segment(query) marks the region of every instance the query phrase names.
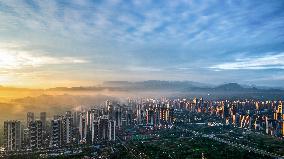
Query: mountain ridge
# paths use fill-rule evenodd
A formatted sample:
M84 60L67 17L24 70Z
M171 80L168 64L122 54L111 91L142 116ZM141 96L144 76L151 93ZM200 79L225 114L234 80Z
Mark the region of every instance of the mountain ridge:
M93 86L85 86L63 87L56 87L44 89L38 89L18 87L14 87L0 86L0 90L4 91L9 90L16 91L20 90L39 91L102 91L106 90L111 91L119 91L136 90L134 89L141 90L176 90L180 91L195 90L203 90L226 91L243 91L248 90L253 91L270 91L268 90L277 91L284 91L284 89L282 88L269 87L252 85L251 86L247 85L243 85L233 82L216 85L209 84L192 81L175 81L149 80L144 81L138 81L134 82L128 81L106 81L99 85Z

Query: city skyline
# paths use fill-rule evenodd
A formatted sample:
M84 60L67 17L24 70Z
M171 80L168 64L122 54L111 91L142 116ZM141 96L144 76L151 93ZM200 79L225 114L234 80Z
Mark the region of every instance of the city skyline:
M207 2L193 1L153 1L149 0L141 2L136 0L130 1L111 0L107 1L56 1L52 0L46 1L7 1L0 1L0 68L0 83L5 86L43 88L62 86L90 86L97 85L105 81L114 80L133 81L154 80L195 81L212 84L220 84L226 82L237 82L241 84L253 84L267 86L280 86L284 84L284 44L283 28L284 24L284 3L280 1L211 1Z
M0 151L0 157L17 158L21 158L27 156L30 158L60 158L64 157L79 158L86 155L91 157L100 158L163 158L162 156L169 156L169 158L192 158L192 156L202 156L202 158L216 158L214 156L221 158L253 158L283 158L284 116L283 101L245 99L241 100L237 99L207 100L202 97L198 98L159 98L152 97L148 98L129 98L124 102L106 100L100 105L91 105L87 107L53 114L46 112L35 113L32 111L26 112L26 120L6 120L3 127L4 133L3 139L4 143ZM193 145L190 149L180 146L189 144ZM170 145L165 147L169 140L171 140ZM205 140L207 144L201 143ZM231 154L228 150L235 152ZM144 148L140 147L141 143Z
M269 159L284 158L284 1L277 0L210 0L206 1L194 0L14 0L0 0L0 158L105 158L109 159L196 158L208 159L215 158L243 158L247 159L262 158Z

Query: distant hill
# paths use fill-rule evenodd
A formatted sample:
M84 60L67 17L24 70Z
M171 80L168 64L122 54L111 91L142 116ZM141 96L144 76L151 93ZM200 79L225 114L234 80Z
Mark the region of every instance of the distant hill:
M190 81L169 81L151 80L146 81L131 82L127 81L107 81L100 85L96 86L92 86L68 87L59 87L47 89L36 89L39 91L47 91L78 92L100 92L105 91L116 92L119 94L127 93L139 95L149 95L149 93L153 93L156 95L163 94L181 96L205 96L210 95L210 98L229 97L255 98L270 99L284 99L284 89L278 88L261 87L255 86L241 85L237 83L227 83L215 86L208 84ZM32 91L37 90L35 89L16 88L4 87L0 87L0 91L2 90L25 91L25 90Z
M239 84L237 83L229 83L221 85L220 85L214 88L217 90L229 91L242 90L247 89L243 87Z
M162 81L152 80L150 81L133 82L123 81L113 81L105 82L104 85L114 87L124 88L125 90L132 91L153 91L168 92L172 92L176 94L174 95L181 96L186 96L190 97L195 96L201 96L213 99L220 98L246 98L267 99L273 99L275 100L284 99L284 89L268 88L263 89L262 87L258 87L254 85L250 86L245 85L243 86L237 83L229 83L223 84L216 86L212 86L212 85L195 82L189 81Z
M46 89L48 91L102 91L106 90L113 91L123 91L123 87L112 87L96 86L91 86L85 87L81 86L79 87L58 87Z
M145 89L166 90L182 90L188 88L194 88L196 87L207 88L211 85L202 83L190 81L167 81L153 80L149 80L147 81L132 82L124 81L107 81L103 83L104 86L109 87L121 87L131 89L136 89L141 90Z

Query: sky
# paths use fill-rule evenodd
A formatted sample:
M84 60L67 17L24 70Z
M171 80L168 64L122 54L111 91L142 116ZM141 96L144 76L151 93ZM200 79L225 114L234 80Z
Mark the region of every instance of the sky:
M190 0L82 0L0 0L0 85L22 87L38 87L43 88L61 86L87 86L100 84L104 81L124 80L129 81L158 80L175 80L182 81L186 80L214 84L220 84L230 82L237 82L241 84L253 84L265 86L283 86L284 82L284 1L278 0L210 0L206 1Z

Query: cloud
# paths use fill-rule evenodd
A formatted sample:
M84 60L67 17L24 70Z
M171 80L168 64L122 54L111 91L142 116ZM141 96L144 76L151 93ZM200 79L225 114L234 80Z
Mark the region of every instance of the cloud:
M132 67L127 68L127 70L137 72L158 72L163 70L159 68L147 67L132 66Z
M73 57L54 57L46 55L38 55L32 54L28 52L16 51L1 49L0 50L0 68L3 69L21 69L27 67L38 67L46 65L63 64L76 64L87 63L88 61L84 59Z
M261 56L246 58L240 59L236 59L236 60L232 62L228 62L211 66L210 69L221 70L251 70L270 69L284 69L284 52L280 52L282 53L274 54L268 54Z
M158 2L154 1L150 1L143 5L137 5L137 0L132 3L124 3L114 0L99 2L85 1L79 6L77 0L66 3L62 3L53 0L45 1L35 1L31 4L21 1L4 1L7 7L1 11L1 3L0 6L0 21L7 21L2 29L15 28L15 23L36 32L42 31L66 37L71 37L71 40L87 38L86 40L107 42L110 40L118 43L147 44L157 41L166 42L170 43L176 40L187 45L197 42L212 41L218 40L217 42L224 40L232 41L245 39L253 41L262 35L263 31L270 33L265 36L272 38L279 32L279 28L283 27L283 22L280 21L281 17L274 17L273 13L277 11L276 5L280 6L282 4L273 3L268 5L265 3L258 4L257 7L249 8L255 4L250 2L235 4L230 1L221 2L215 1L210 2L210 4L197 1L179 1L175 2L167 1ZM271 17L268 23L264 21ZM257 20L254 15L257 15Z
M73 78L78 77L93 80L98 78L102 80L119 77L129 79L131 73L133 78L137 79L150 73L160 79L169 79L177 76L179 80L187 80L196 79L214 81L212 76L225 77L222 70L243 70L244 74L252 73L244 70L259 69L282 69L283 65L280 61L261 59L261 57L268 58L267 52L283 52L284 3L280 1L233 1L229 0L204 2L199 0L159 1L148 0L144 1L134 0L130 3L119 0L98 1L86 0L59 1L53 0L32 1L18 0L0 1L0 48L4 48L3 52L9 52L0 55L11 61L1 61L0 68L9 68L18 69L24 67L29 67L39 69L43 72L47 71L59 71L58 75L65 79L61 74L72 74ZM230 62L216 63L216 61L225 61L229 58L235 57L242 52L251 52L247 54L248 58L237 59ZM13 44L2 47L1 43L7 41L18 42L21 48L14 48ZM206 75L210 74L210 78L205 78L199 72L206 71ZM283 57L270 54L277 59L283 59ZM91 78L86 72L95 72ZM269 75L269 71L263 72L263 76ZM191 72L195 76L189 76L186 72ZM209 63L210 69L204 69L204 65L208 66ZM228 81L233 78L227 75L226 77ZM257 57L253 52L260 52ZM83 66L78 63L89 63ZM240 78L245 75L236 75ZM166 68L178 68L170 70ZM51 67L41 67L50 65ZM75 73L71 71L79 70ZM62 65L57 67L54 65Z

